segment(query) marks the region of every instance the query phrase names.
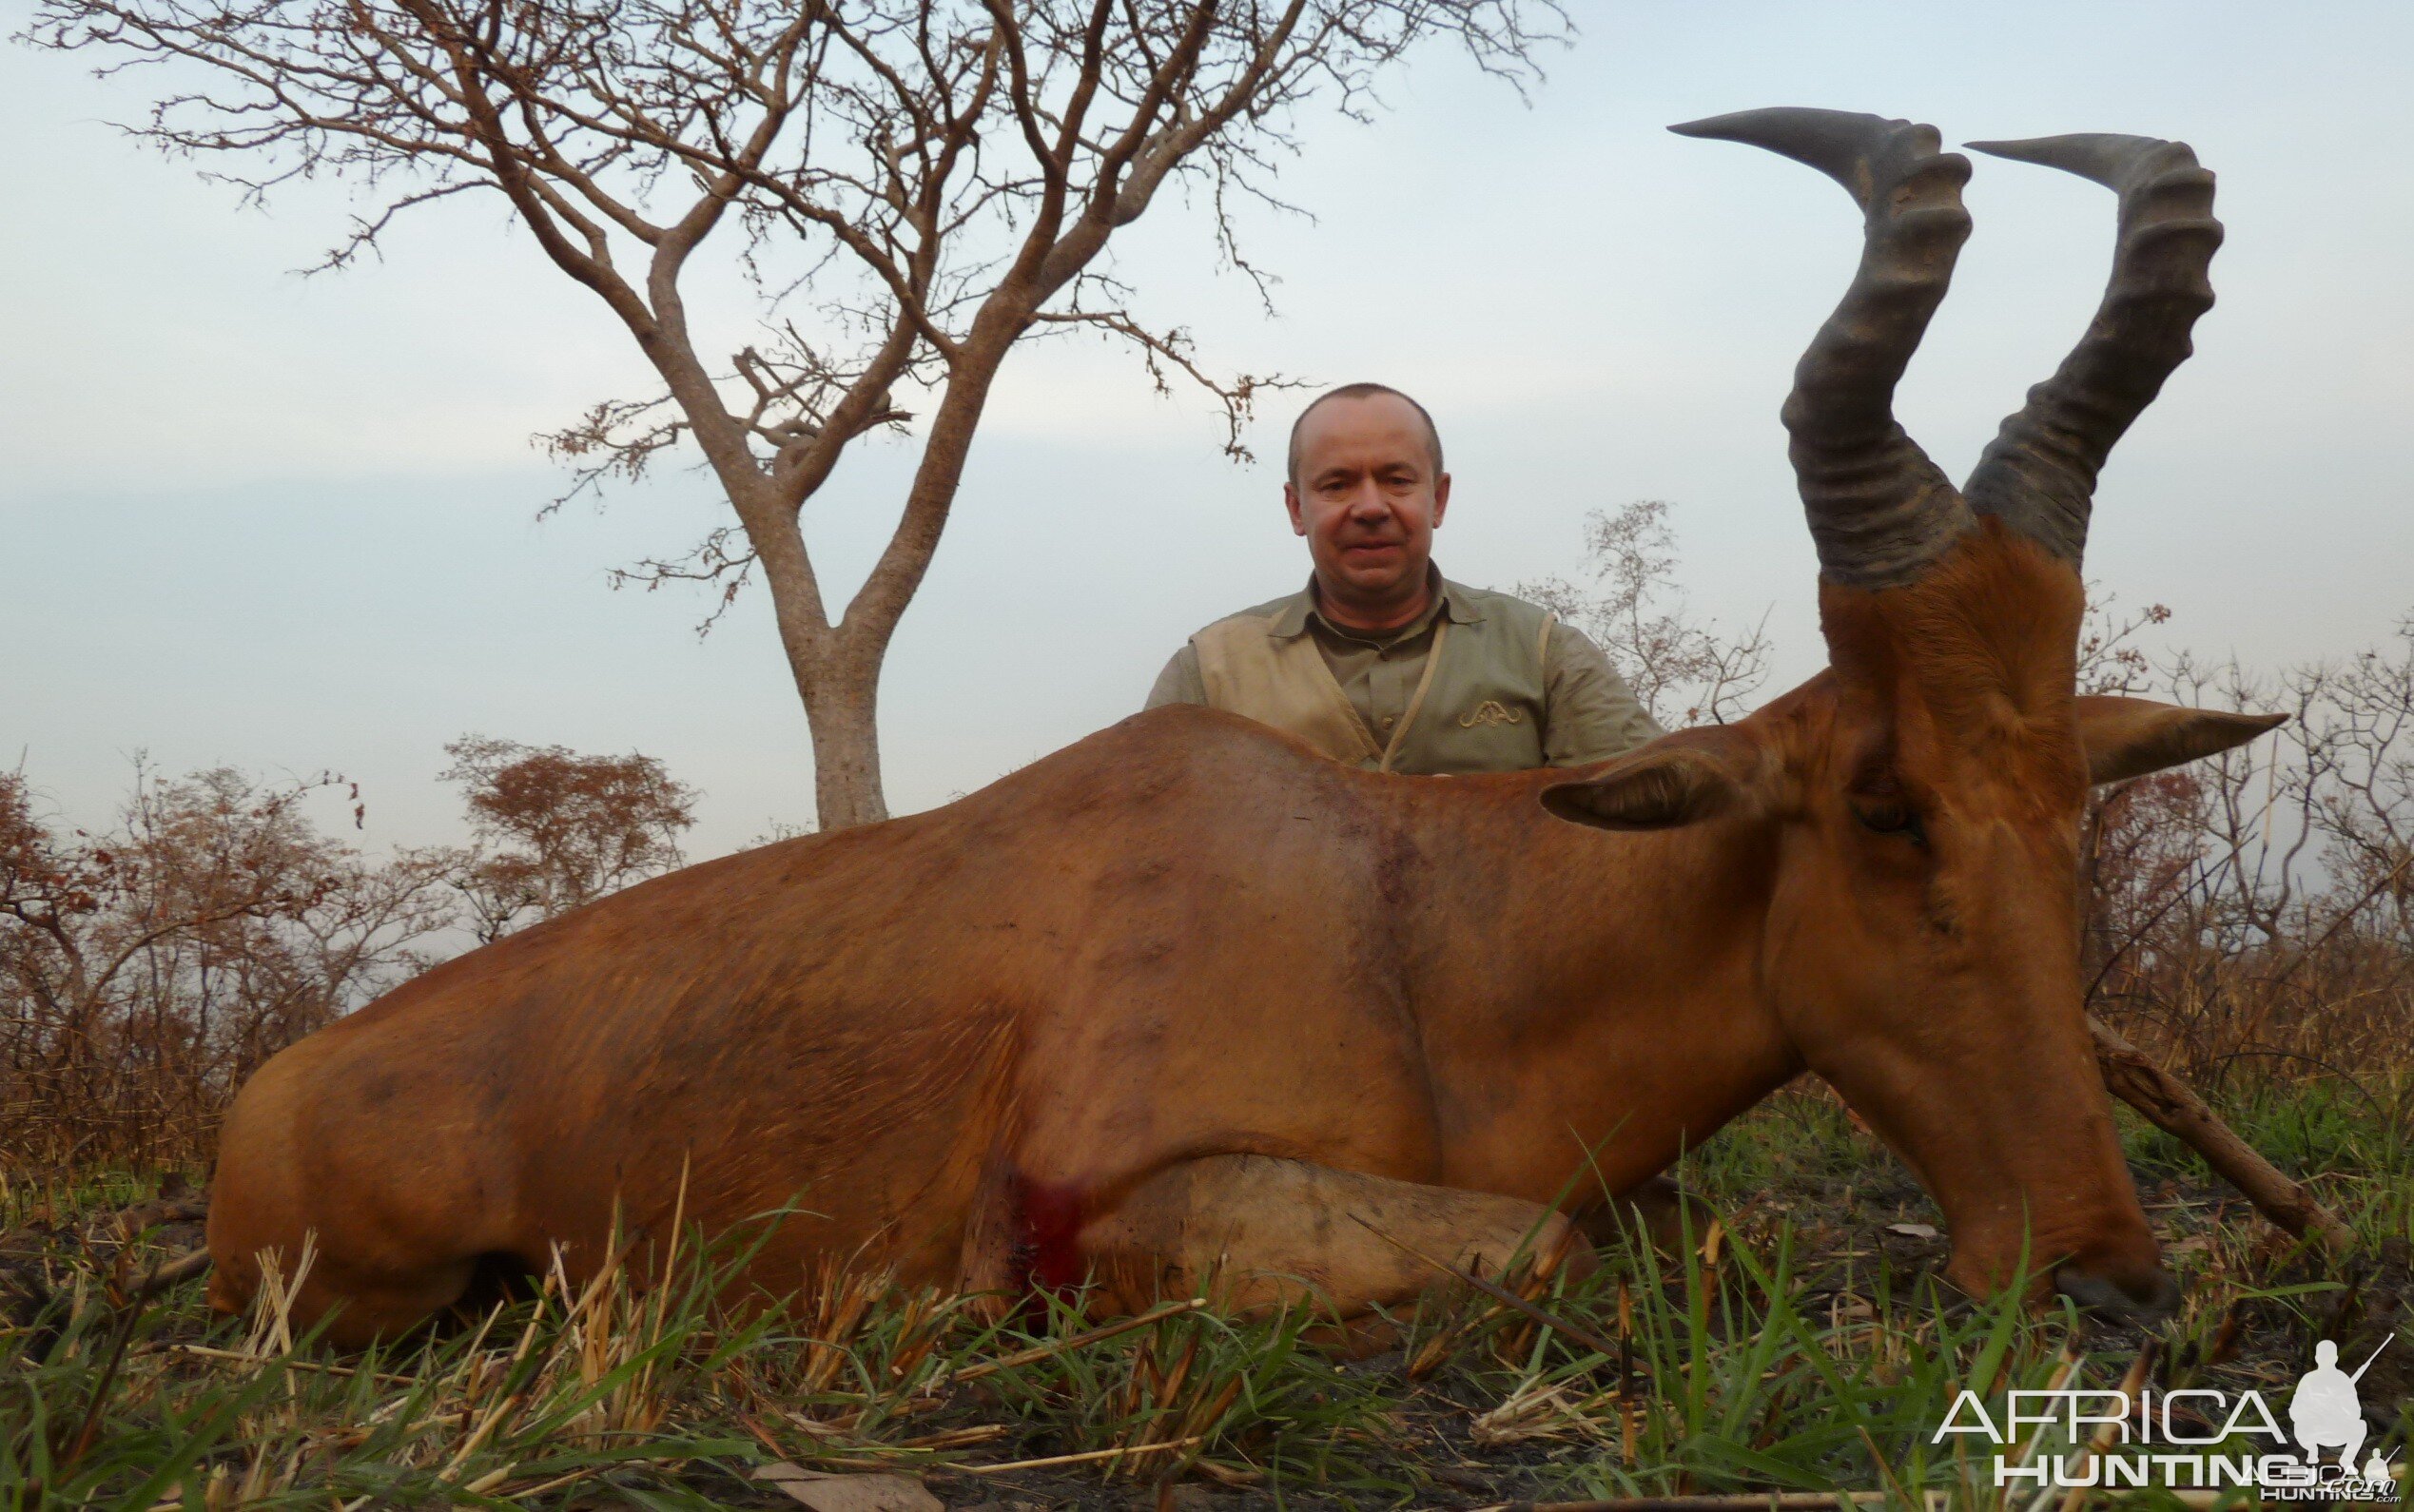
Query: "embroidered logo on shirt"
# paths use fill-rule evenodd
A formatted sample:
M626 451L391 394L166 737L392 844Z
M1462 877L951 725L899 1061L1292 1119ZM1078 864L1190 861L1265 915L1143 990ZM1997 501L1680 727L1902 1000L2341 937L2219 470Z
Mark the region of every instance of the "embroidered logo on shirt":
M1471 728L1479 725L1518 724L1523 722L1521 714L1507 708L1496 700L1485 700L1472 711L1456 722L1461 728Z

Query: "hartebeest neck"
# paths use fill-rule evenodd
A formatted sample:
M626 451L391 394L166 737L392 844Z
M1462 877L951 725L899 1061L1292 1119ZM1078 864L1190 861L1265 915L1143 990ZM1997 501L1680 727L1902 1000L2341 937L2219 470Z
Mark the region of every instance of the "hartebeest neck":
M1768 820L1738 817L1650 833L1615 833L1561 821L1541 808L1539 793L1568 772L1397 784L1396 820L1420 865L1417 885L1401 889L1411 913L1409 988L1431 1071L1444 1179L1549 1200L1576 1172L1613 1190L1653 1173L1797 1072L1801 1062L1785 1040L1762 979L1778 839Z

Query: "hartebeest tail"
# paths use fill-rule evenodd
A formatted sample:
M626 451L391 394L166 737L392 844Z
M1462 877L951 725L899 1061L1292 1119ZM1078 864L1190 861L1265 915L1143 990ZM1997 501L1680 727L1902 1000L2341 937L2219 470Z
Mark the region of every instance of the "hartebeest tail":
M2151 1315L2173 1296L2122 1157L2081 1011L2074 880L2079 814L2089 786L2237 746L2270 721L2073 693L2084 530L2103 456L2184 355L2217 235L2206 176L2181 145L2127 138L2058 138L1994 149L2090 173L2121 192L2121 238L2104 310L1957 491L1894 420L1891 401L1971 228L1958 193L1971 169L1925 125L1791 108L1723 117L1679 129L1762 145L1821 168L1853 192L1866 222L1859 271L1801 360L1783 415L1817 554L1829 669L1735 725L1684 730L1597 768L1438 780L1354 771L1236 716L1177 706L1126 721L937 811L780 844L677 872L457 960L276 1058L230 1115L211 1231L217 1304L240 1308L259 1285L259 1252L318 1250L296 1322L335 1308L334 1338L387 1333L448 1304L481 1265L600 1265L616 1214L655 1235L678 1213L715 1230L802 1199L752 1264L751 1283L784 1291L830 1258L888 1265L907 1279L1005 1291L1095 1280L1108 1305L1138 1306L1222 1278L1244 1302L1309 1283L1343 1312L1403 1300L1431 1278L1418 1254L1490 1265L1531 1237L1555 1252L1573 1220L1550 1204L1626 1192L1805 1069L1825 1076L1912 1165L1947 1214L1957 1280L1976 1290L2007 1285L2025 1255L2090 1306Z

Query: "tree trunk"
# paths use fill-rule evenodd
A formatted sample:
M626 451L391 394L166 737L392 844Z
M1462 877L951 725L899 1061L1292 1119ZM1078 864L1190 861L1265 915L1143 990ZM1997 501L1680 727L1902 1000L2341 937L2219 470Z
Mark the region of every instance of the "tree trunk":
M876 716L879 679L890 638L935 554L993 378L1027 317L1011 313L994 320L1006 332L958 356L932 422L901 520L866 580L836 626L829 623L795 516L804 500L781 501L759 512L772 522L758 532L750 514L740 512L774 595L785 647L808 717L814 755L819 828L825 832L887 818L881 770Z
M807 709L815 768L818 828L825 832L886 819L877 732L877 702L880 658L839 655L808 676L799 668L798 686Z
M796 516L798 503L768 495L759 479L727 479L730 498L746 529L770 597L782 648L808 721L815 774L816 827L824 833L887 819L878 746L877 696L886 635L872 635L852 616L844 627L830 624Z

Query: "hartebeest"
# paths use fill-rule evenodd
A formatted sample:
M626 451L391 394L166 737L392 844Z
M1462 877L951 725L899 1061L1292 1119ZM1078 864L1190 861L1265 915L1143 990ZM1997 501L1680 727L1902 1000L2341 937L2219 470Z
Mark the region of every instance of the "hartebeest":
M597 1265L615 1216L658 1232L675 1209L711 1230L798 1201L750 1276L784 1290L817 1255L852 1255L914 1280L1008 1289L1098 1281L1110 1307L1195 1285L1207 1267L1307 1277L1343 1312L1409 1296L1430 1276L1373 1231L1434 1254L1495 1263L1532 1231L1565 1231L1552 1202L1637 1184L1805 1068L1824 1077L1910 1162L1950 1220L1959 1284L1999 1288L2027 1250L2083 1303L2151 1314L2173 1292L2123 1163L2082 1017L2073 882L2086 787L2229 748L2277 721L2073 694L2082 546L2098 466L2179 360L2210 295L2212 180L2177 143L2082 135L1984 147L2091 176L2119 191L2119 242L2107 297L2077 350L2009 421L1958 492L1891 419L1891 395L1940 298L1970 223L1958 197L1970 166L1922 124L1782 108L1677 128L1764 145L1831 173L1866 209L1859 273L1803 357L1783 416L1817 551L1828 669L1737 725L1684 730L1597 768L1442 780L1348 770L1250 721L1185 707L1132 718L940 810L700 863L464 956L282 1053L249 1083L227 1124L209 1230L218 1306L241 1308L258 1288L260 1251L318 1247L298 1310L353 1340L407 1326L454 1301L481 1263Z

